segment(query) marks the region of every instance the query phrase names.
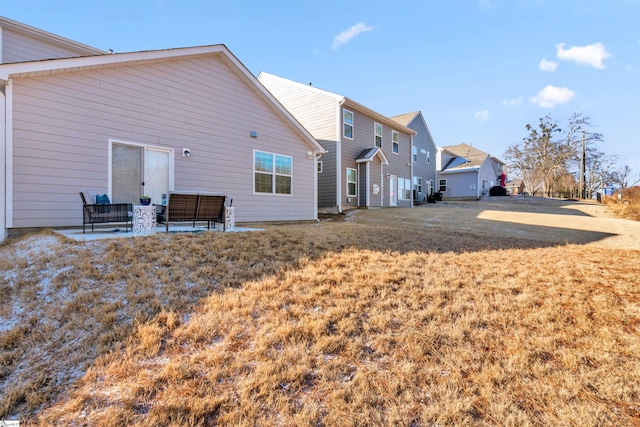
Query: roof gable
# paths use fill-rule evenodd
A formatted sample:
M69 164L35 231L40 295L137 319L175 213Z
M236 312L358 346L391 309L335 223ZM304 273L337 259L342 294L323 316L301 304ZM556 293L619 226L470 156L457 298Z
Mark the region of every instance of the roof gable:
M234 71L237 76L254 89L254 93L273 106L277 114L291 123L292 127L315 152L322 153L327 152L313 137L249 71L222 43L216 45L123 53L72 58L56 59L6 64L0 64L0 80L6 81L12 78L19 78L69 72L75 72L120 66L166 61L203 55L214 55L219 57Z
M0 16L0 27L8 29L27 36L63 47L75 50L84 55L96 55L107 54L107 52L103 50L84 44L78 42L34 27Z

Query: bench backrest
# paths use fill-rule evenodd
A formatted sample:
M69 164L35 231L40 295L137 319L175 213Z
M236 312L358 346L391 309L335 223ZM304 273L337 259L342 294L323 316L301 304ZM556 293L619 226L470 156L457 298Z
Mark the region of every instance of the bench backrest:
M220 195L206 195L200 194L199 197L199 207L198 205L196 220L222 220L224 213L224 209L226 196Z
M166 209L167 221L191 221L195 219L198 205L198 193L169 193L168 196Z

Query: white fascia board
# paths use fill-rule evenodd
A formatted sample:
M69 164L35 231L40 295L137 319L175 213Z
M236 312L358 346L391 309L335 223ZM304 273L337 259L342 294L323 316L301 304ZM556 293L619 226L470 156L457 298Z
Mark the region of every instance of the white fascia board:
M150 62L165 59L224 52L230 55L224 45L212 45L206 46L181 48L113 54L98 55L92 56L34 61L6 64L0 65L0 79L5 80L12 76L17 77L47 74L56 72L79 71L113 65L132 63Z
M5 118L6 98L4 90L0 90L0 242L4 241L7 237L6 214L6 209L7 205L6 200L6 126Z
M473 166L475 167L461 168L463 169L445 170L439 171L439 173L444 175L447 174L452 174L470 172L475 172L479 171L480 167L478 166Z
M103 50L69 39L53 33L48 32L38 28L34 27L0 16L0 27L5 27L13 31L30 36L31 37L61 46L78 50L85 50L89 54L107 54L107 52Z

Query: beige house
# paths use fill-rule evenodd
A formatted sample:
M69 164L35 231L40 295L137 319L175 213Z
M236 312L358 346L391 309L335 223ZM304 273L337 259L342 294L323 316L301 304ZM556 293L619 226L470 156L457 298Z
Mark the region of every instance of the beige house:
M141 194L151 195L153 203L170 190L219 192L231 196L238 222L317 219L316 158L325 150L257 80L224 45L218 45L115 54L101 54L56 36L47 41L45 32L31 31L32 39L41 42L42 49L62 43L69 51L52 50L51 54L76 56L42 61L12 62L28 57L25 37L14 25L6 31L3 22L2 57L11 61L0 66L0 241L11 228L77 226L83 224L80 191L88 189L107 194L112 202L135 202ZM33 58L47 54L38 51Z
M345 209L386 207L393 206L412 207L412 179L413 175L412 142L415 131L349 98L267 73L263 72L257 78L296 118L316 139L327 151L318 162L318 205L321 210L341 212Z

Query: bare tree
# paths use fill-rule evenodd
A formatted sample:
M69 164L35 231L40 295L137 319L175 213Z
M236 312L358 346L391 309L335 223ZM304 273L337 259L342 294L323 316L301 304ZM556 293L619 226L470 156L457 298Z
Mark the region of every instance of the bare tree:
M557 123L548 115L541 118L537 128L529 124L525 126L529 133L529 137L523 138L523 142L509 147L505 153L505 158L512 168L521 174L525 187L530 194L535 194L535 189L540 186L544 195L550 197L553 183L557 175L566 168L567 163L574 158L576 153L575 148L570 139L554 139L554 134L562 132Z
M611 166L603 161L604 155L595 149L595 144L602 140L602 134L591 132L592 123L590 117L575 112L569 119L564 132L554 120L548 115L540 119L537 128L528 123L525 127L529 134L521 143L510 146L505 153L505 158L510 167L522 178L527 192L534 195L539 188L545 196L551 196L554 184L558 184L561 176L571 170L579 169L578 178L582 174L584 178L584 186L590 195L601 182L605 169Z
M614 186L621 188L621 189L628 188L640 183L640 176L635 179L631 178L632 169L627 165L623 165L625 166L615 169L611 169L608 174L605 175L605 180Z

